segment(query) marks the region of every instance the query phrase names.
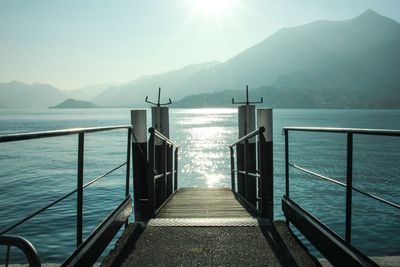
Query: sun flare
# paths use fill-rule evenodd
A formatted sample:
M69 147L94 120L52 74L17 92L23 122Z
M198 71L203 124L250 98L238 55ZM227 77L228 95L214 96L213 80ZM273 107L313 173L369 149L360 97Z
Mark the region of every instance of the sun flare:
M190 5L198 12L200 12L207 16L212 15L216 16L220 16L230 11L230 9L234 6L235 2L235 0L190 0Z

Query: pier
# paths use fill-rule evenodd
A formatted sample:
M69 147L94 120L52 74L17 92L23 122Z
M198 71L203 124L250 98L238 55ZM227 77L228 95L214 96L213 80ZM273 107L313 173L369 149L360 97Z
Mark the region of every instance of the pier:
M141 234L127 242L121 242L104 262L102 266L160 266L241 266L245 265L256 266L318 266L316 260L312 258L289 230L285 222L281 221L273 223L267 219L259 217L240 203L235 195L230 189L224 188L201 189L197 188L183 188L178 190L156 217L149 221ZM123 236L130 236L142 226L138 225L132 225Z
M352 185L353 147L353 135L400 136L400 131L386 130L297 127L284 127L283 132L285 143L285 176L279 178L285 180L285 193L280 201L285 221L274 219L273 141L272 136L272 108L254 108L246 93L246 102L231 102L240 105L238 109L238 139L226 148L230 161L230 188L180 188L179 183L179 159L180 147L169 136L169 108L160 103L160 95L157 103L148 102L155 105L152 109L151 126L147 127L147 110L131 110L131 124L115 126L61 130L0 136L0 143L15 142L71 135L78 136L76 188L4 229L0 233L0 246L6 246L6 265L9 264L10 248L22 250L30 266L43 266L40 257L34 246L24 237L9 235L9 232L68 197L76 194L76 249L60 266L91 266L98 263L99 257L120 230L124 229L114 248L102 262L102 266L320 266L320 262L314 258L291 230L295 229L313 244L330 263L336 266L379 266L376 262L359 251L352 243L352 195L353 191L400 210L400 205L364 191ZM346 181L344 182L322 175L290 162L289 151L289 133L296 131L344 134L346 138ZM316 178L345 188L345 233L343 237L324 224L292 198L290 192L290 167ZM83 182L85 147L85 136L92 132L127 130L126 155L122 163L86 183ZM112 212L87 236L83 236L84 189L123 167L125 168L123 191L124 196Z

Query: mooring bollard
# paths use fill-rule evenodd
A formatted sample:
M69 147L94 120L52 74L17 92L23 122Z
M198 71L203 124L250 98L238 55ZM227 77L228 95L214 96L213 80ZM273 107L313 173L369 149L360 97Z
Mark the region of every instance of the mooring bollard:
M133 134L132 143L132 157L134 201L135 221L148 221L152 215L152 203L150 190L152 190L149 186L149 180L147 176L147 119L146 110L131 110L131 123L133 127L132 136Z
M265 131L259 135L259 161L260 179L259 183L260 191L260 197L261 217L268 217L272 222L273 218L273 151L273 112L272 108L264 108L260 109L257 109L257 124L258 128L263 127L265 128Z

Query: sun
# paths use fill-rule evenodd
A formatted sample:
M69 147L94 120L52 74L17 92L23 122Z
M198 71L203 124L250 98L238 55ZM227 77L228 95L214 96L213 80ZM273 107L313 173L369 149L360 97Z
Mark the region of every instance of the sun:
M220 16L225 14L226 13L230 12L231 9L234 5L236 1L234 0L190 0L188 1L190 5L195 11L195 12L199 12L203 14L203 15L210 16L210 15L215 16Z

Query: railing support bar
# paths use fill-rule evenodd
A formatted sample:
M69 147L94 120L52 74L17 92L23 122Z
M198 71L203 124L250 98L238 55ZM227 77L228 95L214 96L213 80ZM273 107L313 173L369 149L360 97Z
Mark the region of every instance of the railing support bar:
M243 179L244 183L244 196L247 201L249 201L249 185L248 176L247 174L249 170L248 169L249 151L248 153L249 147L249 145L248 140L245 140L244 143L244 151L243 155L244 161L244 166L245 174Z
M148 180L149 200L151 204L151 212L152 216L150 217L154 216L154 213L156 209L155 196L155 182L154 178L155 162L155 136L154 131L150 131L150 136L148 144L149 148L148 151L149 151L148 158L149 165L148 174Z
M132 128L129 128L128 130L127 143L127 152L126 171L126 175L125 192L125 196L126 198L129 194L130 176L130 166L131 154L132 132ZM129 219L129 217L128 217L125 223L125 228L128 227Z
M230 147L230 155L231 171L231 187L232 191L235 191L235 173L234 168L235 170L234 152L233 147Z
M76 245L77 247L82 244L83 236L83 184L84 162L84 133L79 133L78 138L78 161L77 184L77 216L76 241Z
M126 176L126 181L125 196L126 198L129 194L130 174L130 169L131 151L131 147L132 129L130 128L128 129L127 146L127 151Z
M346 219L345 236L345 240L349 243L351 243L351 236L352 214L352 181L353 159L353 133L348 132L350 133L347 133L347 165L346 186L347 184L346 191Z
M162 153L164 153L163 157L162 157L164 161L163 165L164 181L164 192L162 200L162 204L168 197L168 178L167 174L168 170L168 147L166 142L164 140L163 142L163 146Z
M10 250L11 246L9 245L8 245L6 251L5 266L6 267L10 266L9 265L10 254Z
M285 194L288 199L289 197L289 131L285 129L284 131L285 141Z
M175 171L174 176L174 193L178 188L178 155L179 151L178 153L178 148L175 148L174 159L174 167Z

